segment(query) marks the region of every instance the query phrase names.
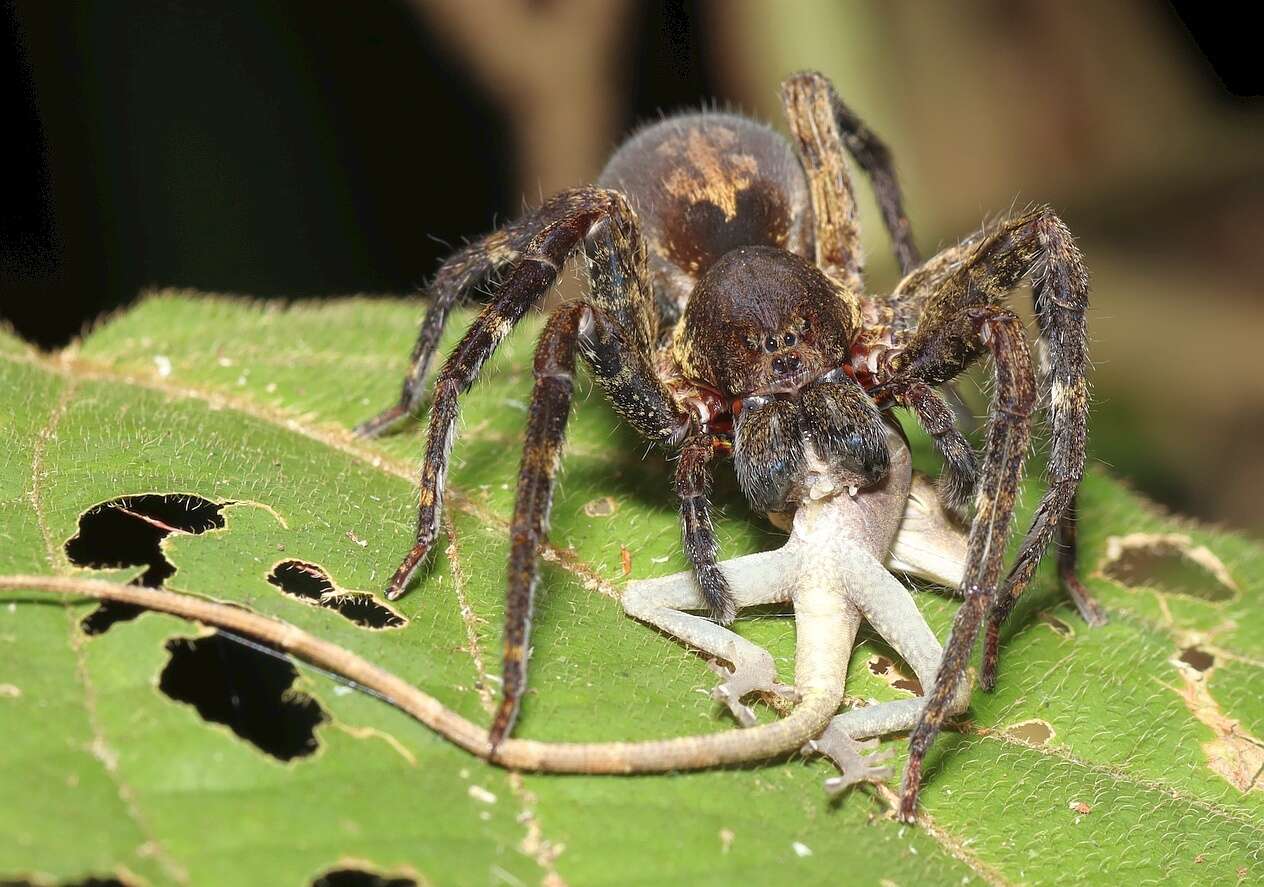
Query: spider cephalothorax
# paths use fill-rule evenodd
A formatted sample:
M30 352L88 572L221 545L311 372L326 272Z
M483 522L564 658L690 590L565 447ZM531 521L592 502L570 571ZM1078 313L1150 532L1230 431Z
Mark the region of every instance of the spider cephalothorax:
M882 478L887 468L886 432L878 409L844 369L859 328L859 299L802 257L777 247L752 246L735 248L715 261L698 281L674 335L673 354L681 374L693 384L704 384L720 394L720 412L707 415L708 425L716 428L724 418L732 422L732 450L739 483L753 506L763 512L793 511L805 472L814 461L834 467L841 483L868 487ZM722 616L729 610L726 600L711 600L713 612Z
M590 286L585 298L556 308L540 337L514 514L508 576L502 700L489 733L493 749L511 730L524 686L538 547L545 534L579 357L621 417L649 441L678 453L674 473L686 553L712 616L732 620L735 602L718 560L708 498L712 460L731 453L742 490L759 511L793 510L809 482L868 488L888 475L889 456L881 410L904 406L930 435L944 460L939 496L956 513L974 501L959 615L911 741L901 812L908 819L916 803L922 757L953 704L980 626L989 622L982 681L989 688L995 679L999 627L1055 534L1060 537L1059 575L1088 618L1100 618L1075 577L1074 500L1083 471L1087 408L1085 315L1089 285L1080 254L1063 222L1047 207L1036 208L989 226L923 263L919 260L887 149L837 97L827 79L811 72L792 76L781 88L792 140L741 116L704 112L668 118L641 131L614 154L596 186L569 190L453 255L437 273L399 403L357 429L375 435L422 406L425 379L450 307L468 291L497 278L495 295L449 357L436 379L422 470L417 540L390 582L388 597L399 597L435 540L460 397L516 323L549 291L569 257L581 252ZM1026 281L1033 285L1037 321L1046 356L1052 439L1049 486L1007 578L1000 573L1036 402L1036 376L1020 319L1004 306L1009 293ZM890 295L866 294L847 153L870 175L904 278ZM985 355L992 359L995 394L981 466L937 388Z
M808 380L845 363L858 326L858 299L833 282L806 259L778 247L738 247L719 258L700 279L693 292L674 338L674 354L682 373L689 379L708 383L730 397L796 393Z

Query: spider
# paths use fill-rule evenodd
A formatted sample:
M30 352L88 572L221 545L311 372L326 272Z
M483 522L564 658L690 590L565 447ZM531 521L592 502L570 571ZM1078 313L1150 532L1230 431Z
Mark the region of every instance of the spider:
M823 463L865 486L879 483L890 467L882 414L896 406L906 408L928 433L944 463L938 487L945 506L965 517L973 503L960 605L933 689L912 734L899 815L909 821L915 813L923 758L947 715L981 627L987 621L981 685L995 686L1000 627L1056 534L1060 580L1090 623L1102 617L1076 576L1076 495L1085 464L1088 275L1071 233L1051 208L1039 206L995 223L921 262L887 146L842 102L825 76L803 71L781 85L791 140L743 116L709 111L669 117L640 131L615 151L595 185L561 192L524 216L458 251L439 267L398 403L355 429L362 437L380 434L423 407L425 381L451 306L476 287L497 281L493 296L436 374L421 472L417 539L388 584L387 598L399 598L436 540L460 397L525 313L546 296L571 256L582 255L589 293L552 311L534 350L534 380L512 521L503 650L503 691L489 734L493 751L512 730L524 690L539 545L544 539L580 357L621 418L652 443L676 454L674 481L686 554L712 618L725 625L735 617L734 597L718 561L709 494L713 462L731 457L740 487L754 508L770 514L792 510L804 474ZM1007 576L1001 570L1037 401L1036 374L1022 322L1005 301L1025 281L1032 284L1052 438L1048 486ZM888 295L867 295L848 153L870 179L904 279ZM991 357L994 392L981 464L938 389L982 357Z

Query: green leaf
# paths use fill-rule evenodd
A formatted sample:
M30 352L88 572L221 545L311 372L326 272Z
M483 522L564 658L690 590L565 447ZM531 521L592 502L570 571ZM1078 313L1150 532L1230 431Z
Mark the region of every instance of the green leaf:
M976 695L968 722L940 738L928 761L924 828L903 827L889 817L889 792L861 790L830 803L821 788L827 764L795 757L737 769L636 778L512 775L469 756L385 704L302 665L291 691L321 706L313 753L281 761L161 689L176 647L208 630L155 612L88 636L79 625L96 605L34 591L5 592L0 606L0 877L64 883L112 874L129 883L305 885L329 869L352 868L436 883L837 883L1020 883L1117 879L1228 882L1261 875L1264 842L1263 551L1253 542L1167 517L1098 471L1084 483L1081 546L1089 586L1109 610L1109 626L1087 630L1045 572L1023 600L1006 637L998 692ZM134 579L144 566L76 567L66 553L85 513L122 497L184 495L218 504L223 528L166 535L167 588L238 604L294 624L390 669L467 717L485 723L495 694L508 518L530 383L528 355L539 318L526 322L466 398L450 483L450 535L417 588L395 605L406 626L375 630L283 593L266 578L282 561L317 565L341 591L377 593L410 543L420 426L370 444L347 431L395 396L420 310L416 303L360 300L279 307L169 292L105 323L72 350L46 357L0 335L0 572ZM667 469L592 393L579 397L540 588L531 683L517 734L547 740L643 739L732 728L706 692L715 680L698 656L621 614L625 550L635 579L684 569ZM859 699L903 697L883 644L867 635L853 655L849 693ZM726 557L779 544L779 536L747 512L726 479L719 532ZM772 650L784 675L791 674L795 630L784 614L740 619L739 630ZM956 603L944 592L917 596L935 632L945 636ZM588 507L609 496L615 510Z

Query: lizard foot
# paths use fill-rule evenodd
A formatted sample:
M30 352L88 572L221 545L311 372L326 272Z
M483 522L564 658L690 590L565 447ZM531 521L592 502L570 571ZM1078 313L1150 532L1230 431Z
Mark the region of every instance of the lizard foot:
M818 738L807 743L805 750L823 755L833 761L840 770L842 775L826 779L823 786L829 795L836 795L861 782L883 782L891 777L891 769L884 765L893 755L892 750L876 751L879 743L876 738L863 741L855 740L840 728L831 723Z
M771 692L781 697L797 701L798 694L794 687L777 681L774 664L770 655L758 656L733 655L732 659L734 668L730 670L713 659L707 661L709 667L724 681L712 690L712 698L726 704L738 722L745 727L755 726L757 720L753 710L741 702L742 698L751 693L761 691Z

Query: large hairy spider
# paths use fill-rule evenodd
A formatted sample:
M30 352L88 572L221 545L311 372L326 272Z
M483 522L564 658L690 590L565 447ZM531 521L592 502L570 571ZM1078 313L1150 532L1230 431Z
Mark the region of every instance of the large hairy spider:
M685 549L713 619L725 624L734 618L733 595L719 566L708 497L712 459L731 456L741 488L753 506L763 512L793 511L805 472L827 466L854 483L874 484L889 471L883 410L905 406L929 434L944 461L939 492L945 504L962 515L974 500L961 605L932 692L913 731L900 811L908 819L915 811L922 761L965 674L978 629L988 616L982 683L989 690L995 682L999 628L1057 532L1061 580L1088 619L1101 618L1075 575L1075 501L1085 462L1088 276L1068 229L1051 209L1041 206L988 226L921 263L886 146L842 103L825 77L808 71L787 79L781 90L792 141L747 118L725 113L691 113L666 119L639 132L614 154L595 186L561 192L521 218L456 252L437 272L399 402L356 430L374 436L422 406L423 385L449 310L465 293L496 278L495 295L450 355L436 378L421 476L417 540L390 581L387 597L398 598L435 541L460 397L516 323L548 293L568 259L578 251L584 258L590 292L552 312L535 349L534 382L512 524L504 640L503 695L490 732L493 749L512 729L524 688L539 543L544 539L580 355L617 412L649 441L677 452L675 475ZM1037 400L1035 374L1022 323L1004 301L1025 280L1033 286L1052 436L1048 486L1008 576L1000 573ZM890 295L865 294L855 198L847 170L847 152L870 177L904 277ZM937 388L985 355L991 357L995 388L981 467Z

